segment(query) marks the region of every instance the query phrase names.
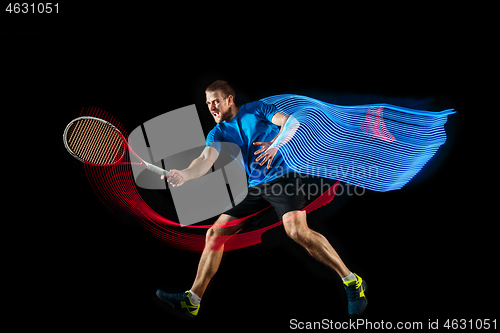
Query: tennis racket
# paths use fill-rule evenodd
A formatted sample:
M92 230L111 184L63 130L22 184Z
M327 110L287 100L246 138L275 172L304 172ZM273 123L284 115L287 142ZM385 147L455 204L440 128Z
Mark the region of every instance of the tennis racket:
M66 148L71 155L81 161L95 165L106 166L120 163L125 164L130 164L141 165L151 171L160 175L169 175L168 171L146 162L139 157L130 147L121 133L115 126L108 122L98 118L85 116L77 118L70 122L66 127L63 134L63 141ZM127 146L140 163L124 162L120 162L125 155Z

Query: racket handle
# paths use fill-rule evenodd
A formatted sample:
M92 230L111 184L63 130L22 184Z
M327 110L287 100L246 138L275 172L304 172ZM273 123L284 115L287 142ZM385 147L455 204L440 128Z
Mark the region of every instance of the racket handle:
M144 165L145 164L147 169L151 171L160 175L164 175L168 176L169 174L169 172L163 169L152 164L148 163L144 161Z

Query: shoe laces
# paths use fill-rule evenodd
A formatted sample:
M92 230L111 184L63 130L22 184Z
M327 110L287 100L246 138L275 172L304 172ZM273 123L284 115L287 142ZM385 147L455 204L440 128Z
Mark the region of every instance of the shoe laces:
M352 286L347 286L345 287L347 294L348 300L350 301L354 301L358 299L360 295L360 291L358 290L360 287L360 283L359 286L357 281L356 284L350 285Z

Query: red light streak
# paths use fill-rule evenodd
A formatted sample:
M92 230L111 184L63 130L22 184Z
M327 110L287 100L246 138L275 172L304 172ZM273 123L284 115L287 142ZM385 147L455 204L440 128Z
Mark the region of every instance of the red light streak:
M115 164L107 166L99 166L88 163L84 163L86 175L95 193L107 207L118 215L128 219L133 218L145 228L156 238L172 247L194 252L203 252L206 236L194 233L197 229L208 229L214 225L193 225L183 226L160 215L146 204L138 192L134 182L130 167L125 164ZM243 248L260 243L262 234L267 231L284 223L280 221L253 231L240 233L233 236L219 236L225 237L224 252ZM128 135L122 124L113 116L102 110L94 108L90 108L86 110L82 109L79 116L92 116L108 121L116 127L126 139ZM339 180L324 193L302 210L309 213L332 201L341 180ZM263 210L246 217L215 226L218 227L226 227L233 226L250 217L256 215L269 208ZM123 159L128 162L130 158L128 148Z

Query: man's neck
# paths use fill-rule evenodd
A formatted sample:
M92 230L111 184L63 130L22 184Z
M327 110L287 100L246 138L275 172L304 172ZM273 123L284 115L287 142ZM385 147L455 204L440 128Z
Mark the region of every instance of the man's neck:
M239 107L237 106L232 106L230 110L231 114L230 118L225 121L230 121L237 115L239 111Z

